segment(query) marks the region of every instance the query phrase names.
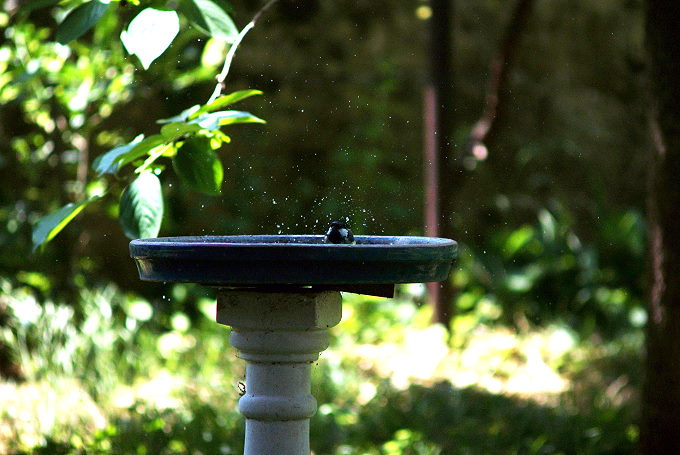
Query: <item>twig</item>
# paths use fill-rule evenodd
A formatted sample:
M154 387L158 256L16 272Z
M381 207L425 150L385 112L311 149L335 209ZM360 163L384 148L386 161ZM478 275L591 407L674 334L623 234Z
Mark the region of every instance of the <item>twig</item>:
M238 47L245 36L255 25L255 24L262 14L279 0L269 0L253 17L249 23L244 27L231 45L226 55L223 67L217 78L217 84L212 94L207 103L209 104L219 97L224 87L224 82L227 76L235 53Z
M485 106L481 117L471 129L469 146L475 155L482 154L477 158L485 158L486 148L484 143L488 141L497 118L502 109L507 93L506 88L515 55L518 49L519 40L527 24L533 5L535 0L518 0L511 19L506 29L498 52L491 61L489 72L489 79L485 99Z

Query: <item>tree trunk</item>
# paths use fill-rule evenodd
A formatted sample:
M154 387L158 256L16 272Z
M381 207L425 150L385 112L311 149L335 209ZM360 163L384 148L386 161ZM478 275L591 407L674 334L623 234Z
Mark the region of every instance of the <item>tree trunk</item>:
M680 22L680 11L676 0L647 0L647 40L652 67L654 110L652 118L653 153L651 159L648 200L649 249L648 256L649 278L647 338L646 381L643 393L641 439L642 454L651 455L680 455L680 109L680 41L677 35L677 26Z

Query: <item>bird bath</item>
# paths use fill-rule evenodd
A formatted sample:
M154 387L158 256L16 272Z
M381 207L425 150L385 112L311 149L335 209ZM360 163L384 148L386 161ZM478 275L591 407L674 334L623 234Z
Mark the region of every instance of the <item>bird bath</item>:
M327 244L321 235L272 235L268 236L214 236L141 239L130 242L130 254L136 260L141 280L171 282L191 282L218 287L216 321L232 327L230 342L239 352L238 356L246 362L246 389L239 401L238 409L246 418L245 455L309 455L309 420L317 410L316 401L310 392L311 365L328 346L328 329L338 324L341 318L341 291L391 297L395 283L440 282L448 277L457 249L456 242L448 239L417 237L355 236L356 244Z

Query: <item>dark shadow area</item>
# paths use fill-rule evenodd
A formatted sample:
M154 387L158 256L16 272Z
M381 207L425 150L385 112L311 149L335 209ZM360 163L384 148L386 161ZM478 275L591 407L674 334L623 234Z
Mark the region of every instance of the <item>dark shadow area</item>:
M469 455L504 454L563 454L568 455L601 454L633 454L636 443L636 411L630 402L621 406L595 407L588 412L557 406L540 405L529 400L498 395L474 388L457 389L447 382L440 382L431 387L414 385L403 391L393 389L384 383L375 398L359 410L354 425L340 428L332 414L314 419L313 436L317 453L330 454L339 446L346 444L360 450L372 451L395 442L404 445L404 454L465 454ZM374 453L390 453L386 450Z

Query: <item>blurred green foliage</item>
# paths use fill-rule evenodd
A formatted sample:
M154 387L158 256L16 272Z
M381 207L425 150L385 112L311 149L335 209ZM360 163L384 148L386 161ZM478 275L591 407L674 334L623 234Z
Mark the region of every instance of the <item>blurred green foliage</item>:
M163 308L109 286L82 294L84 313L76 316L68 305L48 302L37 310L33 294L26 288L13 289L3 280L3 303L15 308L1 338L13 348L30 381L15 388L16 401L4 396L0 427L0 446L11 453L124 454L242 453L243 423L236 409L244 367L228 345L228 328L214 324L214 303L206 295L200 300L196 317ZM527 398L492 393L482 388L453 386L451 381L464 372L453 365L445 373L451 380L415 381L405 389L378 371L362 364L359 346L385 347L403 345L405 337L426 329L431 312L427 307L416 308L409 297L394 301L345 295L345 318L334 334L331 351L324 353L314 369L312 390L319 402L319 411L312 421L312 448L318 454L381 455L446 454L632 454L637 440L636 401L626 395L640 385L640 330L597 347L580 342L566 354L571 359L559 369L574 385L560 394L537 395ZM366 325L362 318L367 314L388 324ZM528 353L512 349L504 362ZM44 393L54 394L49 404L39 403ZM478 327L486 327L483 314L477 314ZM49 384L44 390L28 384ZM372 393L361 399L368 384ZM450 353L459 350L451 340ZM175 290L178 297L187 290ZM466 334L467 343L475 336Z
M425 76L425 24L416 14L420 2L362 3L350 7L312 1L304 9L282 0L247 37L237 55L227 83L229 91L258 86L265 96L244 105L268 118L269 126L234 132L234 142L219 150L224 169L221 195L211 198L191 191L170 172L162 178L165 211L161 235L322 232L330 219L348 216L355 233L421 233L421 86ZM457 6L455 105L457 130L454 148L470 172L453 178L462 181L452 218L458 241L482 254L506 231L534 224L539 213L548 213L569 225L585 249L599 251L614 240L601 221L638 211L643 199L644 138L641 3L554 2L550 7L538 6L522 45L512 81L511 110L500 118L498 144L482 162L463 151L466 135L481 110L485 73L511 5L493 0ZM224 46L190 27L182 16L181 33L146 72L116 38L140 9L163 2L111 7L95 27L67 47L53 41L65 7L38 8L27 15L2 13L0 47L0 150L0 239L3 269L9 277L24 269L42 272L49 278L52 292L77 292L78 283L102 280L153 294L158 289L140 285L125 253L126 241L115 224L116 201L92 203L39 257L30 254L30 229L38 219L62 206L94 194L119 191L125 181L109 180L86 185L93 161L112 148L131 141L140 133L157 134L155 120L169 117L208 98L224 55ZM258 6L241 5L233 13L237 25L248 21Z
M483 301L499 311L490 311L490 318L508 324L519 326L529 323L539 325L561 320L585 338L596 334L609 337L624 334L632 328L642 327L646 320L642 297L643 293L645 237L644 220L640 212L633 210L617 215L608 216L594 227L595 243L584 240L578 232L576 223L561 206L555 213L542 209L537 213L536 222L515 228L500 229L492 235L489 242L480 247L469 247L459 258L460 268L454 273L454 283L462 289L457 299L457 309L464 313L475 309Z

